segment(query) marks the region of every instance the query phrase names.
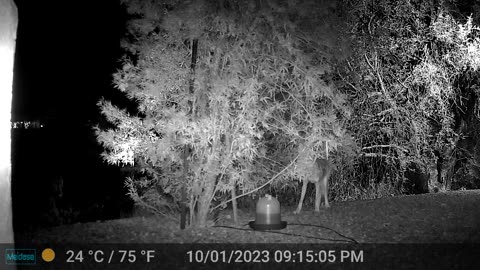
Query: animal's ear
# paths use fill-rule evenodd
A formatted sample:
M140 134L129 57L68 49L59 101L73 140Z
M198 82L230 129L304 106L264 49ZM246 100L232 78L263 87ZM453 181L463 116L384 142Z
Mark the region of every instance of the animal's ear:
M331 162L330 162L332 170L337 170L337 168L336 164L335 164Z

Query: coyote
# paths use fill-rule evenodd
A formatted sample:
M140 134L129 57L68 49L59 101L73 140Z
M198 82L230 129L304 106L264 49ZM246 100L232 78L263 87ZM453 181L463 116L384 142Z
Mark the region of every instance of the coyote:
M311 170L303 180L302 192L300 199L299 204L294 214L300 213L307 188L308 182L311 182L315 184L316 188L315 211L319 213L319 210L322 193L325 201L325 207L327 208L329 207L328 198L328 181L330 176L333 169L333 165L328 160L324 159L317 158L315 162L311 168Z

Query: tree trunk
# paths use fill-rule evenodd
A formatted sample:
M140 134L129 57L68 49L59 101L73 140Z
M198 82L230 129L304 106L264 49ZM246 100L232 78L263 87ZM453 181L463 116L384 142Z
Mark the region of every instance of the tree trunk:
M453 157L448 160L448 161L443 163L442 172L441 170L441 175L445 189L445 190L449 190L451 189L451 185L455 171L455 166L457 162L456 156L455 158L453 155Z
M0 111L0 199L0 243L14 243L14 237L12 224L11 189L11 161L10 157L11 153L11 107L12 93L13 71L15 44L18 16L16 7L13 0L0 0ZM2 265L2 267L8 267L8 265ZM15 269L13 266L8 269Z
M453 144L447 146L439 153L439 157L437 162L437 166L439 182L444 185L444 189L448 191L451 187L451 183L453 179L453 175L455 174L455 166L457 162L455 151L458 147L460 136L455 136ZM463 123L456 131L457 135L461 133L463 129Z
M181 197L181 201L180 205L181 209L180 226L180 229L184 230L186 226L187 208L188 208L187 203L188 199L187 190L187 182L188 168L189 170L188 163L188 158L189 152L188 147L189 146L185 145L183 151L183 171L182 178Z
M235 189L235 185L233 184L231 188L232 206L234 222L235 225L238 225L238 219L237 202Z
M210 174L206 176L205 180L206 182L202 193L199 197L198 204L198 212L196 216L195 222L196 224L194 225L201 227L206 227L207 223L208 213L209 213L211 201L213 197L215 189L216 176L211 174Z
M237 201L235 191L236 185L233 179L230 179L231 183L231 190L232 204L232 208L234 220L234 224L237 225L238 223L238 218ZM231 149L232 140L231 137L232 137L230 132L226 137L226 147L227 149Z

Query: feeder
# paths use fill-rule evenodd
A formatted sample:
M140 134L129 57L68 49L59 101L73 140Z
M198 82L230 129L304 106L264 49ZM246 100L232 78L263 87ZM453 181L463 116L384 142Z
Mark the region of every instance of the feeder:
M280 204L277 199L269 195L265 195L265 197L259 199L256 205L256 221L250 221L249 224L250 227L255 230L277 230L286 228L287 222L285 221L281 221L280 208Z

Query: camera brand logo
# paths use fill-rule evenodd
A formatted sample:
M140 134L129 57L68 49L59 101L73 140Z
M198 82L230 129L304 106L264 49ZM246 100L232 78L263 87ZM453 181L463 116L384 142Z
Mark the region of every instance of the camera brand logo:
M36 264L36 250L34 249L6 249L5 254L5 260L6 264L25 265L32 265Z

